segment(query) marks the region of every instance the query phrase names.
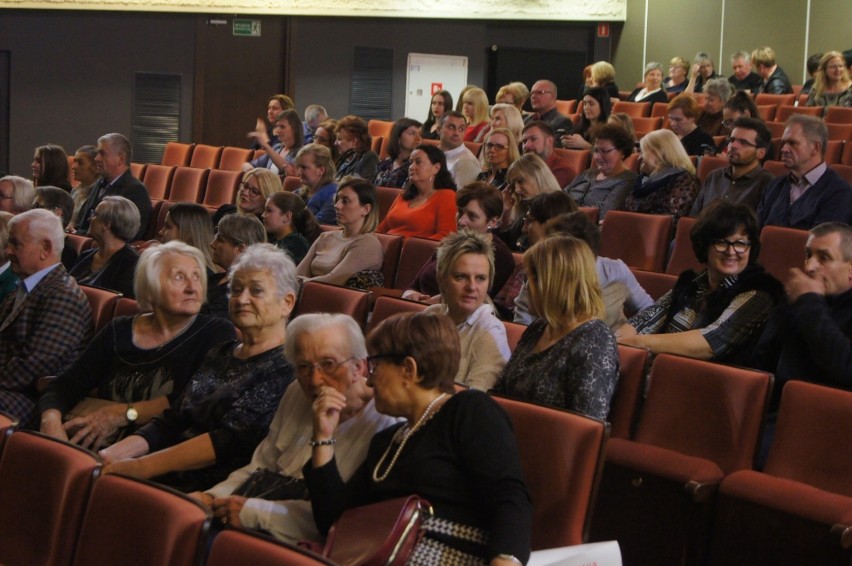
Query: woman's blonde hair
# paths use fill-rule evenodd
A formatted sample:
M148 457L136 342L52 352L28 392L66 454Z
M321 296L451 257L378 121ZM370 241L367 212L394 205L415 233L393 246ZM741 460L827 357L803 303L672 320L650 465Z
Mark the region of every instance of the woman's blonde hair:
M324 173L319 182L320 187L333 182L336 174L336 169L331 152L328 147L317 143L311 143L303 146L298 152L296 158L297 162L304 157L311 157L315 166L324 168ZM309 192L310 187L302 186Z
M591 76L592 80L596 86L604 86L614 81L615 79L615 69L609 62L603 61L598 61L592 65L591 72Z
M489 267L489 289L493 283L495 272L494 250L491 243L486 235L466 228L457 232L453 232L444 237L437 251L437 275L439 286L446 280L452 276L454 266L460 257L465 254L475 254L485 256Z
M648 152L654 155L658 159L660 167L677 167L685 170L695 175L695 167L686 152L682 144L675 134L671 130L663 129L650 132L641 138L640 143L640 148L642 153Z
M511 183L521 174L533 183L538 190L538 194L562 190L558 182L552 172L544 161L536 153L526 153L511 164L507 172L507 180ZM516 199L515 207L512 212L513 219L522 214L524 209L524 206L520 199Z
M474 114L471 120L470 125L476 125L489 120L489 103L487 95L484 90L478 87L474 87L467 90L464 95L462 102L463 105L465 100L472 103L474 108Z
M595 318L602 318L604 314L604 305L596 269L595 257L588 245L583 241L572 236L562 235L552 235L546 237L534 245L524 254L523 261L527 276L533 308L537 314L551 326L558 327Z
M503 103L496 103L490 110L489 115L493 118L494 114L499 111L503 112L506 123L505 127L511 130L518 141L521 137L524 126L523 118L519 109L511 104Z
M255 168L246 172L242 178L242 183L246 183L250 178L255 177L257 180L258 186L263 197L264 201L272 194L282 190L282 185L280 177L271 170L264 168ZM237 213L243 215L255 214L244 211L240 208L240 200L238 197L236 200Z
M198 204L181 202L173 204L166 215L178 229L178 240L187 244L199 250L203 257L206 265L211 271L215 271L216 267L212 259L210 244L214 237L213 223L210 215L204 207Z
M493 129L488 132L483 140L483 146L479 157L480 163L483 169L489 168L490 164L487 160L487 152L484 146L491 138L495 134L501 134L507 137L507 148L509 152L509 163L510 165L519 159L521 155L519 150L518 139L510 129L501 127Z
M845 59L842 53L835 51L829 51L822 56L819 62L818 69L814 76L813 93L813 98L822 96L827 86L826 79L826 70L829 63L834 59L839 59L843 65L843 73L839 82L848 86L850 82L850 78L849 71L845 64Z
M522 82L515 81L505 85L501 86L496 95L495 99L499 100L505 96L508 95L512 97L514 106L520 111L530 96L529 88Z

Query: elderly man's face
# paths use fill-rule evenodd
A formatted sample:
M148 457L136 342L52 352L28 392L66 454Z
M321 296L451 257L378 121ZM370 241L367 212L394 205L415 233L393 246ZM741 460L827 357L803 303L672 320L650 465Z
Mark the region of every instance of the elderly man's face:
M11 270L23 279L30 276L49 265L44 263L46 258L50 255L45 240L29 233L29 221L22 221L10 226L9 238L5 250L6 255L11 263Z
M841 245L842 241L840 234L835 232L819 237L811 235L806 243L805 254L805 271L809 277L820 280L824 284L827 295L831 296L840 295L852 288L852 261L844 259Z
M95 159L95 163L99 174L110 181L122 174L127 167L124 156L114 149L111 143L107 142L99 142Z
M364 384L366 377L366 361L353 358L343 329L338 326L332 326L318 330L302 332L296 340L295 357L296 377L305 395L311 400L315 399L323 387L330 387L342 393L347 399L347 406L354 409L360 404L363 393L367 388L358 386Z
M2 181L0 184L0 211L15 213L15 209L14 192L15 192L14 185L8 181Z
M737 58L732 61L732 69L737 79L743 80L750 74L752 69L750 61L748 61L743 58Z

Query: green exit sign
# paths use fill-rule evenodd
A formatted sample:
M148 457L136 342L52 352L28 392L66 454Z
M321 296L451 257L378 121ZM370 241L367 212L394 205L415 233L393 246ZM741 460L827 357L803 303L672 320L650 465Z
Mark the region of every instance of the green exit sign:
M254 19L235 19L232 20L232 33L234 36L255 37L261 37L261 21Z

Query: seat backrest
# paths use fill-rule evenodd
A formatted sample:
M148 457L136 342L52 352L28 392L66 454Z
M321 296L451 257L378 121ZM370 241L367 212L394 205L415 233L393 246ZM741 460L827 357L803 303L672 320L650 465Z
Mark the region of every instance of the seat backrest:
M200 144L196 144L193 150L189 165L190 167L202 169L210 169L218 167L224 147L220 146L215 146Z
M298 302L294 311L293 316L309 313L341 313L351 316L363 329L366 325L369 306L369 293L358 290L320 282L308 281L303 286Z
M767 128L770 132L772 139L781 138L786 127L786 123L782 122L772 121L767 121L766 124Z
M429 305L422 303L389 296L381 296L376 299L367 329L367 332L372 331L379 323L393 315L404 312L420 312L426 309Z
M625 113L632 117L650 117L651 107L650 102L638 102L616 101L612 107L612 113L619 112Z
M382 149L383 145L383 140L386 139L382 136L373 136L371 144L371 150L377 154L378 154L380 159L385 159L381 154Z
M618 344L619 370L619 377L611 404L608 419L611 425L611 437L616 438L630 439L633 427L638 416L640 403L644 392L643 386L646 373L649 355L647 350Z
M828 140L843 140L847 142L847 146L852 139L852 123L844 123L840 124L836 123L825 123L828 130Z
M774 160L766 160L763 164L763 168L769 172L773 177L783 176L789 173L789 169L784 166L783 162Z
M230 146L226 146L223 150L218 165L216 169L241 172L243 165L251 160L254 154L254 150Z
M405 289L412 284L418 272L436 250L440 243L439 241L413 237L405 238L402 248L395 283L393 287L397 289Z
M764 104L762 105L757 105L758 113L760 118L767 122L774 120L776 112L777 106L776 104Z
M168 200L175 202L198 203L202 202L204 191L206 186L209 169L198 169L190 167L178 167L173 177L168 197Z
M509 415L516 435L525 481L533 503L532 549L537 550L585 543L589 520L603 462L604 449L608 433L608 424L579 414L501 397L494 395L495 399Z
M196 501L181 493L156 484L115 474L101 476L95 483L81 529L74 566L145 565L193 566L199 564L204 548L202 541L207 537L212 515Z
M825 109L821 106L808 107L806 106L781 105L776 109L775 121L782 122L786 122L789 117L794 114L798 114L816 116L821 116L824 110Z
M377 200L379 208L379 215L380 221L384 219L392 204L397 197L402 193L402 189L397 188L377 186L376 188L377 194Z
M661 128L663 120L662 117L652 117L632 117L634 128L637 134L640 133L647 133Z
M698 272L702 271L704 267L698 260L694 252L690 235L691 230L695 223L696 219L689 217L681 217L678 222L676 229L674 241L672 248L672 253L666 268L666 273L676 275L678 275L687 269L692 269Z
M852 392L801 381L789 381L783 389L774 440L763 471L772 475L804 483L826 491L852 497L852 460L849 456L848 445L848 436L849 425L852 421Z
M145 180L144 184L151 199L163 200L167 198L172 181L176 168L175 166L150 164L146 169Z
M634 441L660 447L714 462L727 474L740 469L751 469L755 455L773 377L768 373L666 354L660 354L654 360L649 380L650 384L634 437Z
M238 171L215 169L210 171L207 180L206 188L202 204L206 206L215 207L234 203L240 182L242 178L242 173Z
M161 164L169 166L187 166L189 165L193 148L193 144L187 144L175 142L168 142L165 147Z
M584 213L592 223L597 224L599 219L599 215L600 209L597 207L579 206L579 211Z
M136 300L126 297L121 297L116 303L113 317L126 316L133 316L137 314L141 314L143 312Z
M561 100L557 99L555 102L557 112L566 116L575 113L577 109L578 101L577 99L567 100Z
M568 168L572 171L572 178L589 168L591 160L591 150L578 150L555 148L554 151L566 164Z
M761 231L760 238L761 246L759 262L768 272L784 283L789 277L789 269L795 267L799 268L803 267L805 245L809 235L808 231L785 227L767 225Z
M132 176L141 181L144 181L144 177L146 169L148 164L142 163L131 162L130 168Z
M382 244L383 252L383 259L382 272L384 276L384 287L389 288L393 288L396 279L400 256L404 239L402 236L386 234L374 233Z
M282 190L290 192L294 191L302 186L302 179L298 176L292 176L288 175L283 178L282 184Z
M329 565L333 563L318 555L307 550L278 541L257 532L230 529L222 532L215 537L205 566L232 566L240 564L249 564L253 566L306 566Z
M108 290L92 287L85 285L80 285L80 289L84 292L89 302L91 308L94 327L96 333L106 326L114 315L116 304L123 294Z
M833 170L846 180L846 182L852 184L852 165L847 165L833 164L829 166Z
M664 295L673 288L678 278L677 275L647 271L634 268L629 268L636 278L639 284L649 295L655 301Z
M371 137L381 136L382 137L389 137L393 126L393 122L382 120L372 119L368 121L368 131Z
M10 565L47 566L66 566L71 563L91 486L100 469L97 457L93 453L78 447L34 432L9 430L0 459L0 505L4 511L0 515L0 563Z
M824 159L825 163L830 164L828 165L842 163L842 155L844 147L844 140L828 140L826 144L826 149Z
M841 159L841 164L849 166L852 166L852 140L845 142Z
M796 95L794 94L777 94L759 93L755 98L755 104L759 106L762 105L775 105L776 107L785 106L791 106L795 103Z
M94 244L94 240L87 236L76 234L66 234L65 239L66 243L71 245L78 255L84 251L92 248Z
M703 187L703 185L709 173L717 169L723 168L728 165L728 161L726 157L709 156L705 156L700 159L698 168L697 175Z
M468 150L470 150L474 155L478 157L481 149L482 143L478 142L470 141L463 141Z
M601 256L616 259L621 259L629 266L649 271L663 272L671 230L672 217L668 215L656 215L613 210L609 210L605 216L601 232Z
M833 123L848 124L852 123L852 108L835 106L831 106L827 108L824 118L826 123Z

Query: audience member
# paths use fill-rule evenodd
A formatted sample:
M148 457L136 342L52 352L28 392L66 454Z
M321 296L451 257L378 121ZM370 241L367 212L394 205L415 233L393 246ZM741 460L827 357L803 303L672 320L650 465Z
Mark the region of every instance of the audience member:
M529 90L525 84L521 82L515 81L502 86L498 90L495 99L495 103L506 103L515 106L522 115L524 114L524 105L530 96Z
M126 198L118 196L106 196L97 207L90 223L88 234L98 247L83 252L69 273L78 283L107 289L122 293L125 297L134 298L134 275L139 255L128 243L139 228L139 212L135 205Z
M775 375L774 390L771 409L776 411L783 387L791 379L807 380L835 387L849 388L852 383L852 375L849 370L852 365L852 229L847 223L830 222L821 224L811 229L805 248L804 270L796 268L790 270L790 276L786 283L787 302L772 315L755 350L753 365L771 372Z
M515 438L508 418L491 397L474 389L455 393L453 379L458 370L460 354L458 333L447 316L408 312L382 321L367 337L369 384L374 388L376 409L388 415L404 417L406 422L380 432L373 438L365 461L345 484L336 463L337 448L333 442L346 401L344 394L325 386L314 403L313 455L303 469L319 533L324 535L346 508L378 502L416 492L432 504L433 511L422 523L423 534L408 560L415 564L477 563L508 564L528 561L533 507L524 484Z
M229 306L232 320L241 333L242 340L214 344L209 350L179 399L158 416L126 438L99 452L105 464L104 473L118 473L157 481L186 492L193 492L222 481L233 471L249 462L253 449L264 437L284 391L293 380L293 367L286 359L283 352L288 318L295 304L298 285L292 261L269 244L255 244L239 257L231 269Z
M788 120L782 137L781 160L791 174L775 178L764 191L757 209L760 226L775 225L803 229L809 229L821 223L831 221L852 222L852 189L847 182L824 162L824 157L828 135L827 129L823 121L817 117L794 114Z
M669 74L663 81L662 85L666 92L672 94L676 95L684 92L687 86L690 69L689 63L681 57L677 56L671 59L669 69Z
M444 152L432 145L422 144L412 152L408 183L401 194L396 197L385 217L375 231L380 233L439 240L449 233L455 230L455 195L456 185L447 167ZM445 125L454 120L455 111L445 116Z
M303 199L294 193L280 191L271 195L267 200L262 220L267 233L268 242L288 254L293 262L297 264L304 258L313 242L318 238L322 231L313 214L308 208Z
M655 304L631 318L617 332L619 342L648 349L653 353L667 353L731 363L741 362L756 342L762 327L773 308L783 299L783 290L779 282L757 265L760 248L759 229L754 212L745 205L718 200L703 211L690 232L694 254L707 269L698 274L689 269L681 274L673 289L657 300Z
M533 402L579 412L594 418L606 419L618 378L618 354L616 342L612 332L601 319L605 312L592 252L584 242L570 236L555 235L543 238L523 255L533 311L541 317L526 329L493 391Z
M755 212L762 194L773 178L772 174L762 168L761 164L768 150L772 135L763 123L758 119L743 117L734 122L732 134L727 139L727 154L728 166L710 172L692 206L690 216L696 216L707 206L715 200L722 200L744 204Z
M201 308L201 313L229 320L228 305L228 272L239 256L250 246L257 243L267 243L267 236L263 224L253 215L240 215L234 214L223 217L218 223L216 232L210 245L212 261L224 271L214 273L208 280L207 299L205 303Z
M826 109L831 106L852 106L852 82L842 54L837 51L830 51L821 58L815 77L813 88L810 92L806 104L808 106L822 106Z
M64 231L65 231L73 213L74 202L69 192L64 189L58 187L47 185L42 185L36 188L36 194L34 199L32 208L37 209L44 209L49 211L59 217ZM78 254L75 248L70 242L68 236L66 236L61 258L61 261L66 270L70 271L77 261Z
M469 387L486 391L492 387L511 354L507 339L505 326L495 315L494 308L488 300L488 288L492 286L495 270L493 249L489 238L484 234L470 230L462 230L444 237L437 251L437 278L441 294L441 303L427 307L426 312L447 315L458 329L461 351L460 364L454 380Z
M618 100L620 95L618 88L615 82L615 69L608 61L598 61L591 66L591 77L592 87L600 87L605 89L611 100Z
M97 150L96 146L84 145L77 149L73 158L72 171L74 179L79 185L71 190L71 195L74 201L74 210L71 218L66 230L70 233L75 233L79 222L81 213L88 197L100 178L95 161Z
M422 125L415 120L408 118L402 118L394 122L388 141L387 152L389 156L378 164L372 183L376 186L402 188L408 180L408 171L410 164L410 157L415 148L422 143L421 129Z
M361 118L353 115L348 115L338 121L335 131L336 140L334 144L340 154L335 163L336 171L335 180L339 181L348 176L354 176L369 180L373 179L379 160L378 155L371 149L372 141L367 122Z
M490 129L503 128L509 129L514 135L516 140L520 140L524 126L523 115L516 107L510 104L498 102L491 108L490 113L491 118Z
M570 135L562 135L560 139L562 147L570 149L587 149L591 147L591 143L594 133L593 128L606 123L611 112L612 104L608 93L605 88L596 86L587 90L583 98L583 106L581 116L577 126Z
M725 104L723 108L723 127L732 127L736 120L742 117L751 118L763 121L751 95L744 91L737 91L732 96Z
M504 204L500 228L494 232L499 237L514 251L522 251L526 249L526 238L522 238L522 231L530 201L541 193L560 191L561 188L545 162L536 153L526 153L510 166L507 175L509 183L502 192Z
M313 143L316 130L322 122L328 119L328 114L325 108L318 104L311 104L306 107L304 112L303 133L303 144Z
M0 210L14 214L18 214L30 210L33 204L35 196L35 188L32 181L18 176L7 175L0 178Z
M463 186L475 180L481 170L479 162L474 154L465 146L463 138L467 127L465 116L455 111L449 111L441 118L440 135L440 148L444 153L448 171L454 180L456 186Z
M762 80L756 89L752 90L753 95L762 93L773 94L791 94L793 91L791 82L782 68L777 65L774 51L771 47L765 46L754 50L751 55L751 59L756 66L757 73L761 76Z
M53 186L58 187L70 193L71 187L69 182L68 159L66 152L61 146L53 144L47 144L36 148L31 166L34 186Z
M681 216L688 214L700 188L700 183L695 174L695 169L682 145L673 132L666 130L657 130L647 134L640 140L641 160L640 174L632 190L625 200L624 209L630 211L651 214L666 214L674 216L674 226Z
M453 109L453 101L452 96L447 90L440 90L432 96L430 103L430 107L427 119L422 126L421 133L423 139L429 139L438 140L440 137L440 132L442 119L445 114Z
M501 190L506 187L507 181L506 174L509 166L520 158L517 139L508 128L496 128L489 131L485 138L480 159L485 169L478 175L477 180L485 181Z
M249 171L255 168L268 169L277 174L290 175L297 175L296 158L297 154L303 144L303 126L298 114L293 108L284 111L276 118L273 131L278 141L273 145L265 131L252 131L247 135L266 153L255 159L242 165L243 171Z
M30 419L36 402L35 381L41 377L55 374L72 363L82 351L92 335L92 316L88 300L60 262L65 235L58 217L46 210L32 210L18 214L9 221L9 234L5 252L13 270L20 280L15 293L8 295L0 307L0 409L12 415L26 425Z
M527 116L525 120L527 124L534 121L542 121L548 124L552 131L556 132L562 130L569 132L573 130L573 125L568 117L563 115L557 111L556 107L557 93L557 87L552 81L546 80L539 80L533 86L531 93L530 103L533 113Z
M711 56L705 52L698 52L693 60L693 64L690 70L689 81L684 92L691 93L702 93L704 88L709 81L716 79L725 79L717 73Z
M336 175L337 171L330 151L324 146L314 143L302 147L297 156L297 162L302 185L295 193L306 201L307 207L319 223L324 224L334 225L336 221L333 206L333 200L337 190Z
M173 203L166 214L163 227L160 232L161 242L166 243L175 240L185 243L199 250L204 258L208 278L216 271L216 267L212 260L209 242L213 240L213 224L207 211L203 206L193 203L183 203Z
M623 208L625 199L635 183L637 174L625 166L624 160L633 153L634 140L623 128L614 124L604 124L595 129L592 151L593 162L591 167L577 176L565 190L578 206L595 207L599 209L599 217L603 219L609 210L618 210Z
M274 131L275 124L278 118L284 111L288 110L295 109L295 104L289 96L282 94L276 94L271 96L268 100L266 115L266 122L261 118L257 118L255 131L259 133L265 133L269 141L269 145L276 145L279 141ZM255 141L251 147L256 150L261 149L259 144Z
M92 341L76 361L63 367L57 379L51 381L38 403L42 432L93 449L108 445L136 427L146 423L179 400L187 384L211 347L218 343L235 337L233 326L227 321L198 314L205 297L207 282L203 258L198 250L181 242L172 242L145 250L139 258L135 275L135 295L143 314L132 317L115 317ZM95 398L86 398L93 389L97 392Z
M132 175L130 168L132 149L130 142L125 136L116 133L102 135L98 140L95 162L101 179L91 191L81 212L76 230L82 233L87 231L96 207L105 196L115 195L127 198L135 204L140 214L140 228L132 240L141 240L144 236L151 220L152 206L148 192L144 185Z
M752 70L751 56L748 52L742 51L738 51L731 56L731 63L733 74L727 79L737 91L745 91L750 94L756 92L763 80L761 76Z
M458 96L455 108L451 109L458 113L464 115L463 108L463 102L465 94L470 90L474 88L478 88L477 85L469 84L464 87L460 91Z
M249 464L231 473L227 479L204 491L191 494L213 509L215 517L225 525L261 530L292 544L305 540L321 539L315 523L301 467L310 459L313 427L313 403L327 387L344 395L345 403L340 412L340 425L335 433L336 463L342 479L348 480L367 456L368 445L374 434L394 424L396 419L377 413L373 399L373 389L367 385L367 351L361 330L352 318L342 314L312 313L297 317L287 326L286 357L295 368L296 382L288 387L271 422L268 434L256 448Z
M815 81L815 76L819 68L823 53L818 53L808 57L806 64L806 68L809 78L803 85L799 93L799 96L810 94ZM844 60L844 67L846 66ZM797 106L799 101L797 99Z
M723 112L724 106L731 98L735 92L732 86L723 76L708 80L704 85L703 90L705 94L704 107L696 124L699 129L711 136L726 136L730 134L731 129L725 125Z
M268 196L283 189L280 177L268 169L256 168L244 173L235 200L235 204L226 204L219 207L213 219L215 225L226 215L233 213L243 216L253 216L260 220Z
M657 62L653 61L646 64L643 77L644 81L644 85L632 91L627 100L631 102L649 102L652 107L656 103L668 104L668 97L666 91L662 88L663 74L662 65Z
M13 216L10 212L0 211L0 305L5 298L16 291L17 285L19 279L16 273L11 267L11 263L7 255L6 250L9 238L9 222Z
M636 141L636 134L632 119L630 115L624 112L616 112L611 114L607 122L607 123L619 126L626 131L631 141L632 148L630 154L634 153L638 145Z
M339 156L337 148L335 144L336 138L334 132L337 125L337 120L331 119L326 119L319 125L314 134L314 143L321 145L329 149L332 157L332 161L335 162Z
M565 187L577 173L571 166L566 159L560 156L554 151L555 143L555 136L553 131L547 123L540 121L531 121L524 127L521 140L523 154L534 154L539 156L545 163L557 181L558 186Z
M503 200L500 192L496 187L482 181L476 181L458 190L456 194L457 216L457 229L462 230L474 231L484 235L490 242L494 250L495 275L488 293L493 299L507 281L515 268L515 262L512 252L503 241L491 234L499 225L503 209ZM440 301L440 290L437 277L437 254L435 252L421 268L413 281L403 293L403 298L417 301L433 303Z
M338 223L343 229L323 232L314 242L304 259L298 264L297 275L304 279L361 288L365 290L375 286L382 286L384 282L381 270L384 258L382 244L374 233L379 221L379 211L375 186L361 179L351 178L341 184L336 194L334 207Z
M486 129L489 123L489 105L487 95L483 89L476 87L467 90L464 94L462 102L463 113L468 123L468 126L464 136L464 141L480 141L483 130Z
M715 144L712 137L697 126L696 122L699 112L698 106L693 96L689 94L677 95L668 105L668 117L670 128L680 140L688 156L701 156L707 153L715 154Z

